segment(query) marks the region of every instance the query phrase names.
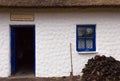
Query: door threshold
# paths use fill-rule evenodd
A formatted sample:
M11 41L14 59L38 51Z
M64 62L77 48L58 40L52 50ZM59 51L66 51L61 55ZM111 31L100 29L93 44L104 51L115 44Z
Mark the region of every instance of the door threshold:
M13 75L9 77L11 78L35 78L34 74L30 74L26 75Z

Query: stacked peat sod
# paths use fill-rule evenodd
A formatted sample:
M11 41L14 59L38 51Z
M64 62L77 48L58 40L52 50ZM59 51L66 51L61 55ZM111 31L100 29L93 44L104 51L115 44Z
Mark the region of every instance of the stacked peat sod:
M95 56L94 58L88 60L88 63L86 64L84 69L82 70L83 74L81 81L120 81L120 61L115 60L113 57L97 56L99 55Z

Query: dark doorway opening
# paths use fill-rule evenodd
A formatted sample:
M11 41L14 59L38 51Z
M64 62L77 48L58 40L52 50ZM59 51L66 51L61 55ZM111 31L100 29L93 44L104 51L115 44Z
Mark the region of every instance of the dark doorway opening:
M11 57L12 55L11 60L11 67L12 75L20 76L24 75L22 76L26 76L30 75L32 76L34 75L35 63L35 26L33 25L12 25L11 28Z

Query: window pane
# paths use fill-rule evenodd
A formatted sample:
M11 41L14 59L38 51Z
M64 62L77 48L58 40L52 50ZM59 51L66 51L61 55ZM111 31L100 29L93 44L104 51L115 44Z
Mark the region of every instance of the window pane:
M78 42L78 48L83 48L84 50L85 46L85 42L84 39L79 39Z
M93 28L87 28L86 31L86 36L89 37L93 37Z
M84 37L85 35L85 28L81 27L79 27L78 30L78 36L80 37Z
M86 42L86 48L90 48L89 49L93 48L93 40L91 39L87 39Z

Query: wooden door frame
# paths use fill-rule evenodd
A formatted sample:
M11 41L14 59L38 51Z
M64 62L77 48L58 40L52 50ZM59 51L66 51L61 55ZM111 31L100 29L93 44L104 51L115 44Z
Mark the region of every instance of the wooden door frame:
M34 34L34 77L36 73L36 39L35 35L36 37L35 30L35 25L31 25L27 24L29 25L10 25L10 50L11 58L10 56L11 66L11 76L13 72L14 74L15 71L15 67L14 69L15 65L15 50L14 52L15 48L15 44L13 43L15 43L13 35L16 34L14 32L14 28L23 27L21 28L33 28ZM29 26L30 26L31 27L29 27Z

